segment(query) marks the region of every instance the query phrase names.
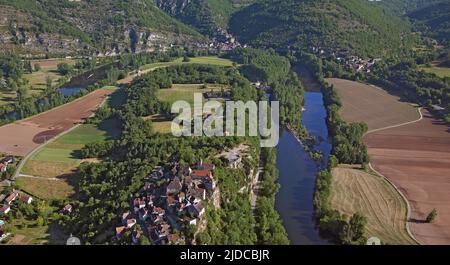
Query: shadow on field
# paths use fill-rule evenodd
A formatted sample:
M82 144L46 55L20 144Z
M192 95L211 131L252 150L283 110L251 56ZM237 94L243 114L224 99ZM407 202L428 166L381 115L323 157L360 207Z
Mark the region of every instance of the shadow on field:
M409 221L409 222L416 223L427 223L427 221L426 220L422 220L414 218L410 218Z

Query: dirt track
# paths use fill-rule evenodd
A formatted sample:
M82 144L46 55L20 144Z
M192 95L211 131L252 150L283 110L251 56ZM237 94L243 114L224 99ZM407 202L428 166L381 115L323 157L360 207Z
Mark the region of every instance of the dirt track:
M113 92L113 90L103 89L99 89L87 95L72 102L27 119L11 124L0 127L0 152L2 152L14 155L24 156L30 153L42 143L71 128L84 119L90 116L106 97Z

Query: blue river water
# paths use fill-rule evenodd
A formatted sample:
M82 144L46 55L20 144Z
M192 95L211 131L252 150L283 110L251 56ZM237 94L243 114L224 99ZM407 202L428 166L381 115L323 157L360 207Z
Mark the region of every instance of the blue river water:
M86 88L82 87L63 87L59 89L59 91L62 95L67 96L71 96L76 94L84 90Z
M301 144L297 140L290 132L284 131L280 137L280 141L277 147L277 165L279 172L279 182L281 186L280 190L276 198L276 208L280 215L292 245L323 245L329 243L321 237L315 225L314 218L313 195L314 195L316 174L319 169L316 162L312 160ZM305 110L302 116L302 122L309 132L318 139L316 149L323 151L325 163L331 150L326 121L326 111L324 105L322 94L319 92L305 92Z

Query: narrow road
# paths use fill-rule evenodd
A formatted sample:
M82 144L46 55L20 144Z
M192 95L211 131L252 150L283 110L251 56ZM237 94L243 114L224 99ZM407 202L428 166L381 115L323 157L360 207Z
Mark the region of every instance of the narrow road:
M59 181L61 180L57 178L53 178L39 177L30 175L22 174L17 175L20 177L30 178L37 179L48 180L55 181Z
M259 186L261 181L263 177L264 168L262 164L261 163L261 158L260 160L260 164L259 164L257 173L254 175L256 176L253 180L252 187L251 206L253 210L256 208L258 192L259 192Z
M376 129L368 131L366 134L366 135L372 133L384 130L395 128L411 124L416 123L422 120L423 119L423 115L421 111L422 109L422 107L421 107L417 109L420 116L419 119L412 121L399 124Z

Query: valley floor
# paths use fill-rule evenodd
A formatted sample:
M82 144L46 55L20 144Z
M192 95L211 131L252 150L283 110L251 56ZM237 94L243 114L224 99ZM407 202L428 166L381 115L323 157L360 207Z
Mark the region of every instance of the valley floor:
M389 99L389 94L380 92L378 88L346 80L331 80L343 102L342 117L350 122L357 121L368 123L369 132L364 138L374 169L387 178L405 195L411 207L410 218L406 220L413 235L421 244L450 244L450 195L448 191L450 187L450 142L449 127L443 122L434 118L427 110L421 110L423 117L414 117L413 113L417 113L417 109L403 102L399 102L397 98L393 96ZM426 217L435 207L439 213L435 222L431 223L425 222ZM367 105L366 98L379 104ZM356 94L362 100L353 100ZM358 115L357 120L354 115Z

